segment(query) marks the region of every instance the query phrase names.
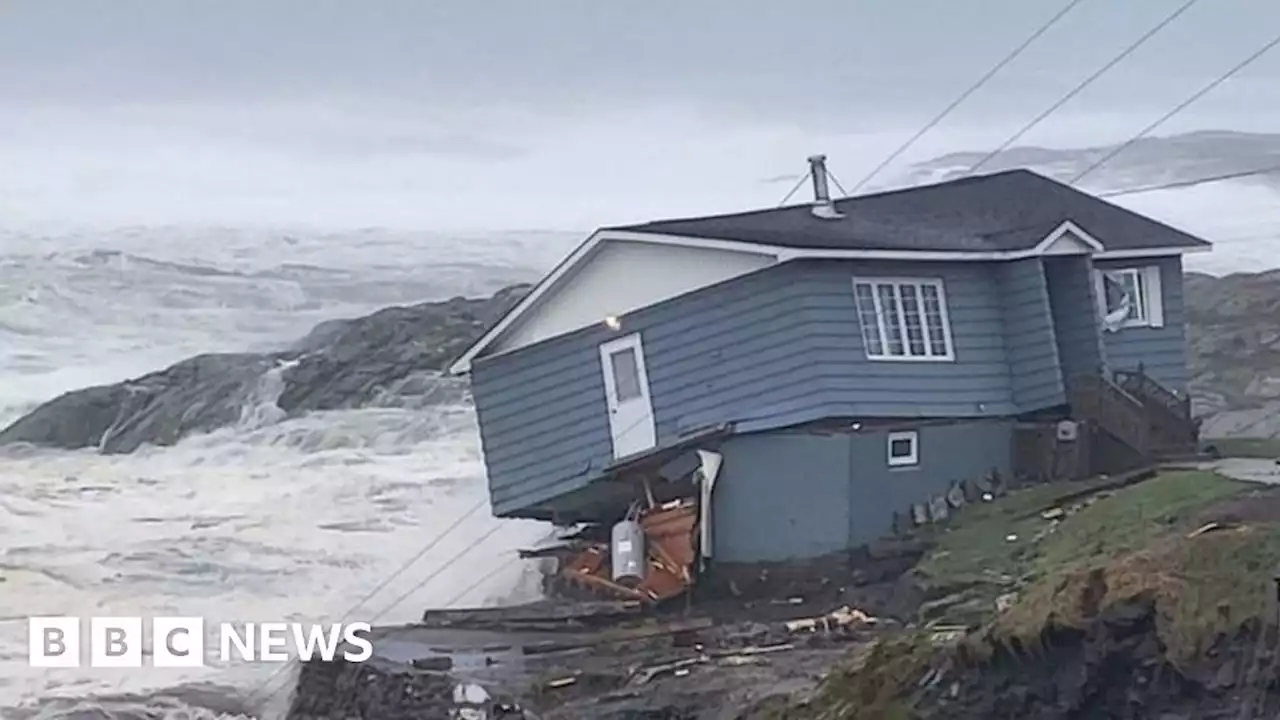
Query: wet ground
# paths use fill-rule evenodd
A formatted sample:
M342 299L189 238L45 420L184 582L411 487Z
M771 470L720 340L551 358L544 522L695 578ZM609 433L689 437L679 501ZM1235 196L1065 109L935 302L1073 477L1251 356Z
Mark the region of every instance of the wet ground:
M814 688L830 667L896 623L889 619L869 619L856 613L827 617L834 608L797 600L740 606L737 618L682 611L655 614L651 611L601 620L508 618L488 610L478 621L431 620L430 611L424 624L374 630L375 658L366 664L309 663L303 671L290 720L355 717L382 720L459 717L462 709L481 713L469 717L555 720L574 718L703 718L714 719L749 718L760 704L772 696L797 697ZM558 613L569 605L557 604Z
M1280 459L1228 458L1199 465L1200 469L1209 470L1231 478L1243 481L1274 485L1280 484Z

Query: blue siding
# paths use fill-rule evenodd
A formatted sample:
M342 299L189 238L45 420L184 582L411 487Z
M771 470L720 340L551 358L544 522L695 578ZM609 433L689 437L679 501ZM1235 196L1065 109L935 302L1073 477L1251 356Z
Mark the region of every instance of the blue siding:
M749 415L764 402L777 402L788 397L814 397L813 377L803 372L806 360L803 324L796 322L803 294L796 291L789 267L781 266L716 285L628 314L616 334L602 324L475 363L472 383L495 514L505 515L584 486L613 461L598 345L620 335L641 332L659 445L670 443L683 434L715 422Z
M999 264L997 273L1004 314L1004 331L1014 401L1020 412L1028 412L1065 403L1064 384L1044 267L1039 257Z
M849 547L849 520L852 503L850 476L850 442L848 436L783 431L742 436L728 439L720 449L725 461L713 495L713 551L716 559L728 562L745 562L819 556Z
M1098 374L1106 363L1095 296L1091 260L1086 256L1060 256L1043 259L1052 315L1056 331L1057 345L1064 379L1068 384L1077 376Z
M829 415L863 417L974 417L1007 415L1015 412L1004 342L1002 303L996 283L994 264L967 263L827 262L799 266L798 288L802 291L809 349L806 371L817 378L821 397L810 399L826 408ZM942 278L955 350L955 362L870 361L866 357L852 289L852 277L888 277Z
M911 504L927 501L929 497L944 494L954 483L986 477L994 470L1007 478L1011 476L1013 423L1008 420L985 420L979 421L919 427L901 426L893 430L918 430L919 465L911 467L888 467L887 431L851 435L853 465L852 474L854 502L851 507L851 536L855 544L868 542L891 532L892 512L909 513Z
M919 434L919 466L892 469L887 463L887 429L866 430L849 434L824 435L795 432L762 433L731 438L721 449L726 461L715 491L713 522L715 559L726 562L774 561L817 556L874 541L891 533L893 513L909 514L911 505L945 493L954 482L984 477L994 470L1009 477L1011 465L1012 423L1002 420L982 420L941 425L901 426L894 430L916 429Z
M1099 261L1096 266L1101 270L1158 265L1161 270L1161 277L1164 323L1160 328L1133 327L1102 334L1110 367L1114 369L1136 369L1141 363L1149 375L1170 389L1186 393L1189 379L1186 346L1182 264L1179 256L1122 261Z
M619 334L641 332L660 446L683 434L726 421L755 421L765 428L834 416L873 417L980 417L1016 413L1004 339L1005 317L994 265L971 263L918 263L790 262L675 298L627 315L618 334L598 325L474 363L472 381L495 514L516 516L525 508L582 487L613 461L598 346ZM942 277L956 354L955 362L879 362L866 359L852 291L853 276Z

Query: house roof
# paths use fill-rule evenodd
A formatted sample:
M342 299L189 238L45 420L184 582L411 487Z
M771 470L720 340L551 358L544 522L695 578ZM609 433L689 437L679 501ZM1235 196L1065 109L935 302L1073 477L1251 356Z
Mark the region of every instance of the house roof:
M784 248L940 252L995 252L1031 249L1067 220L1098 240L1107 251L1210 246L1206 241L1023 168L893 191L836 200L835 205L844 218L824 219L813 216L810 203L741 213L659 221L613 228L609 230L726 240Z

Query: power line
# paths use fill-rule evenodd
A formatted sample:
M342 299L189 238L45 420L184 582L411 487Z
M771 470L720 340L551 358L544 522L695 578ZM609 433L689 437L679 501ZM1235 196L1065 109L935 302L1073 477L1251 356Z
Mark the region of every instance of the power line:
M1068 184L1075 185L1084 177L1115 157L1167 121L1181 112L1237 73L1256 61L1280 43L1280 35L1277 36L1219 77L1213 80L1161 117L1146 127L1130 139L1115 148L1070 180Z
M778 208L784 206L799 189L801 188L808 176L803 173L792 188L782 199L778 204Z
M487 499L483 499L457 518L442 532L438 534L413 556L343 614L340 622L345 622L350 615L389 585L393 581L434 548L468 519L487 504ZM283 674L291 665L286 664L282 666L256 686L248 695L246 699L264 701L273 697L280 688L273 689L265 695L260 695L275 679ZM438 571L427 578L429 580L440 572ZM415 590L427 581L415 585ZM403 598L397 600L397 604Z
M1197 3L1200 0L1187 0L1182 5L1088 77L1065 95L1034 118L1013 135L967 170L966 174L971 175L992 159L1009 147L1097 80L1116 66L1149 40Z
M1053 16L1013 50L981 76L978 80L959 95L936 116L883 160L851 189L855 193L863 187L926 134L940 123L971 96L980 89L1005 67L1018 57L1031 45L1055 25L1083 0L1072 0Z
M371 624L376 622L407 599L413 594L458 562L465 556L504 527L502 524L497 524L484 534L471 545L465 549L457 553L421 581L400 595L390 604L368 621Z
M849 197L850 193L848 193L835 175L828 169L826 173L828 177L840 192L843 197Z
M445 608L449 608L460 601L470 593L492 578L521 561L521 559L518 555L509 559L501 565L497 566L467 586L456 594L448 601L444 605Z
M413 594L459 561L465 556L503 528L503 525L495 525L471 545L455 554L451 558L422 580L398 597L367 621L371 625L375 623L388 613L393 610ZM446 608L480 583L476 582L469 586L461 593L445 605ZM339 707L345 706L360 690L359 686L353 687L346 700ZM481 578L481 583L512 563L503 565ZM283 689L288 687L287 683L269 693L264 699L270 699Z
M1204 184L1276 173L1280 173L1280 165L1221 174L1160 184L1130 188L1100 193L1096 197L1104 198L1124 196L1134 194L1189 187ZM1093 169L1089 168L1077 176L1077 180Z

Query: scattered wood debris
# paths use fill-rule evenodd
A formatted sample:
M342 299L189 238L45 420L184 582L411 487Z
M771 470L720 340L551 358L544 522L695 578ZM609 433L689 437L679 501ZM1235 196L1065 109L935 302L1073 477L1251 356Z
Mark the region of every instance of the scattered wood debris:
M1212 532L1224 530L1235 529L1234 525L1228 523L1214 522L1210 522L1191 532L1186 536L1189 540Z
M568 546L560 548L562 563L561 576L609 595L626 598L649 604L661 602L685 594L694 583L693 566L697 558L695 543L699 520L697 504L691 499L679 499L660 505L652 505L636 514L645 542L645 568L637 583L626 583L614 578L610 545L602 542L587 545L571 557L565 557Z
M1040 515L1042 519L1049 520L1051 521L1056 519L1060 519L1066 516L1066 512L1060 506L1043 511Z
M862 611L848 606L844 606L822 616L798 619L785 622L784 626L788 632L815 632L819 630L828 631L838 628L876 624L879 620Z

